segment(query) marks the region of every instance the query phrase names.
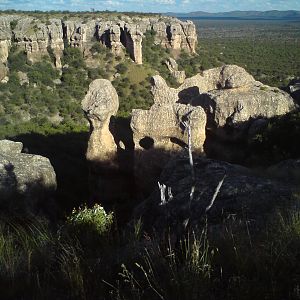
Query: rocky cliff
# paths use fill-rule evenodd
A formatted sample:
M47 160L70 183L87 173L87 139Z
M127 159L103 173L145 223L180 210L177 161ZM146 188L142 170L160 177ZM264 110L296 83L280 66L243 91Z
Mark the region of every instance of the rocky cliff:
M61 64L60 59L63 51L66 46L79 47L85 55L94 43L99 43L111 49L114 54L121 55L124 51L128 51L132 59L138 64L142 64L142 41L146 31L151 31L155 32L155 43L167 48L177 50L185 50L194 54L197 41L196 29L194 24L190 21L184 22L174 18L168 17L139 17L131 18L124 16L107 19L100 18L82 19L77 19L73 18L69 20L53 19L49 19L44 22L37 18L15 15L8 15L6 16L0 16L0 61L3 65L6 63L10 47L14 44L21 49L25 51L29 60L34 61L50 52L54 55L56 67L60 68Z

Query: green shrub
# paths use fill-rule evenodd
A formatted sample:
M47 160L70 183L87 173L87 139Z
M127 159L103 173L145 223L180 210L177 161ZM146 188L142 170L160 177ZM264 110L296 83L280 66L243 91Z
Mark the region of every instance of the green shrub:
M67 219L65 228L65 232L71 237L75 235L79 240L81 245L85 248L89 248L91 245L100 244L107 238L113 223L113 214L107 214L101 205L95 204L91 209L86 206L81 207L78 209L73 209L72 213Z
M125 74L128 69L128 67L123 63L121 63L116 66L116 70L121 74Z
M18 21L16 20L14 20L10 22L10 26L11 30L14 30L16 27L18 23Z

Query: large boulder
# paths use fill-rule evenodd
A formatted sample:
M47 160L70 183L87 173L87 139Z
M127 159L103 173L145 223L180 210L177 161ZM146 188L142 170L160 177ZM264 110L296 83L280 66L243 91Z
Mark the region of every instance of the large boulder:
M119 103L118 96L115 89L109 80L103 79L97 79L92 82L86 95L82 102L82 107L90 123L91 129L91 133L86 156L89 161L97 162L97 161L101 162L108 161L115 156L117 148L112 134L110 130L110 125L111 117L117 114Z
M1 209L20 210L25 211L36 212L48 205L56 188L56 174L48 158L37 155L26 154L21 152L23 146L22 143L5 140L0 140L0 205Z
M245 87L215 90L210 91L201 95L194 103L203 107L211 117L210 119L214 122L211 124L217 127L221 127L234 124L238 125L244 122L247 122L252 119L263 118L271 118L271 117L283 115L296 109L293 99L286 93L276 88L273 88L259 84L253 84L253 85Z
M148 229L153 228L160 232L170 229L173 230L184 230L187 225L195 229L199 225L208 218L209 223L220 224L229 217L233 217L237 219L244 219L253 221L258 227L270 215L280 208L295 205L296 198L295 194L296 186L288 183L284 183L280 180L272 179L261 176L244 167L220 161L198 157L194 159L195 180L192 179L191 170L188 157L182 156L178 156L169 162L163 171L158 181L166 186L165 193L165 201L162 201L160 189L157 187L150 197L146 200L136 209L135 217L142 217L143 221ZM195 186L193 199L191 201L190 194L193 186ZM215 192L217 196L214 198Z

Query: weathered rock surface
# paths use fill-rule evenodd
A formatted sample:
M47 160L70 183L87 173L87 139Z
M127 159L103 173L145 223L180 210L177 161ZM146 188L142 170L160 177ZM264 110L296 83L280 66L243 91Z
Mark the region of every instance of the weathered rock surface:
M155 89L157 85L166 86L165 81L159 76L153 76L154 86L153 92L154 96L154 103L149 110L134 109L132 112L131 126L133 133L133 137L136 149L144 149L140 141L144 138L150 138L154 141L151 147L168 151L177 150L181 148L175 140L181 141L183 143L188 144L188 136L182 122L189 120L192 133L192 143L194 151L202 152L205 138L206 115L204 111L201 107L195 107L188 105L176 103L176 98L167 98L160 94L157 94Z
M203 222L203 218L207 215L210 222L220 223L227 218L231 216L238 218L262 222L267 215L273 212L278 208L288 205L295 205L295 186L289 185L276 180L258 176L246 168L220 161L202 158L198 158L194 159L195 171L195 191L193 200L191 202L189 197L192 185L190 167L188 157L181 156L174 159L166 166L161 175L159 182L171 188L172 197L168 198L168 194L166 191L166 204L161 203L160 190L157 188L148 199L137 208L135 217L143 216L143 220L150 228L154 227L159 232L170 229L183 230L186 224L194 228ZM225 174L226 176L214 202L212 203L213 196L219 183L224 177Z
M191 142L193 151L199 153L203 153L203 146L206 138L205 131L207 118L205 112L202 107L194 107L190 105L177 103L175 95L171 95L176 91L173 89L169 89L165 81L159 76L153 76L153 87L152 91L154 98L154 103L149 110L134 109L132 112L131 125L135 147L135 175L138 185L143 191L148 192L152 188L162 169L172 155L187 147L188 143L188 131L186 127L183 123L187 121L191 129ZM148 173L148 177L143 175Z
M178 83L182 84L186 78L186 76L185 71L179 71L178 69L178 65L176 61L172 58L171 57L167 59L165 63L170 72L171 75L175 78Z
M105 20L101 18L84 20L76 19L65 20L55 19L50 19L46 22L42 22L38 19L22 15L8 15L6 16L0 16L0 62L6 63L9 52L11 41L27 53L28 59L33 62L39 59L44 55L53 54L56 67L61 68L61 59L62 53L66 45L80 48L84 55L88 55L90 47L96 42L100 42L105 46L110 48L115 55L119 56L123 54L125 47L130 54L132 59L138 64L142 64L142 40L146 31L153 31L157 33L155 38L157 43L164 47L177 50L182 49L194 54L197 41L197 36L195 26L192 22L183 22L177 19L169 17L165 17L141 18L137 17L132 19L124 16L120 18L115 17ZM15 26L11 26L13 20ZM162 26L157 26L158 22Z
M118 95L115 89L109 80L103 79L97 79L92 82L86 95L82 102L82 107L90 123L91 129L91 133L86 156L89 161L98 162L108 161L115 156L117 148L112 134L110 130L110 125L111 117L117 113L119 105Z
M143 178L142 174L146 172L151 175L151 169L161 171L171 154L187 146L187 132L184 128L182 122L190 118L192 137L191 141L195 152L202 153L204 149L206 154L234 161L233 156L239 162L245 153L244 149L237 148L234 143L229 147L223 144L232 141L240 141L242 136L247 141L248 135L254 136L263 125L261 120L285 114L297 108L292 98L286 93L276 88L268 87L257 81L241 67L230 65L208 70L191 78L186 79L178 89L168 87L164 79L158 75L152 78L152 91L154 103L149 110L133 110L131 124L135 146L135 170L137 178ZM160 158L155 162L155 156ZM158 175L159 171L152 173Z
M20 85L29 84L29 79L27 75L28 74L20 71L18 71L17 74L19 79Z
M15 17L13 16L0 16L0 62L2 63L6 63L8 56L11 43L11 35L12 35L10 23L11 22L13 21Z
M268 87L257 81L241 67L231 65L227 65L222 67L208 70L191 78L186 79L182 85L177 89L169 88L161 77L156 77L154 82L153 93L155 99L164 99L164 102L175 102L189 104L196 107L200 106L206 111L209 122L208 126L215 128L220 128L226 126L235 126L256 118L269 118L275 116L283 115L295 109L296 105L288 94L276 88Z
M119 202L123 199L133 198L134 189L133 174L132 170L133 166L133 144L130 138L130 130L128 122L122 122L119 125L113 116L116 114L119 106L118 96L110 81L103 79L97 79L90 84L89 90L82 102L82 107L90 123L90 136L86 156L89 163L89 177L91 200L98 201L105 205L110 205L113 203Z
M51 197L56 188L56 176L53 168L50 162L47 158L37 155L26 154L21 152L23 146L22 143L5 140L0 140L0 205L2 209L22 209L37 212Z

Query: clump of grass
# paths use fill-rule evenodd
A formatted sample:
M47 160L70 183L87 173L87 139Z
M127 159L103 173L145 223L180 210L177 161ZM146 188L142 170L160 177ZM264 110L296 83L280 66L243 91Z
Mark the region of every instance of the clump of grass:
M54 241L52 233L49 230L45 221L36 219L32 221L21 222L15 221L9 221L1 219L0 224L0 286L5 285L13 287L14 291L7 289L3 290L3 297L9 297L12 292L15 295L19 295L24 288L31 290L38 294L41 290L46 288L39 280L44 277L44 283L47 282L49 271L49 262L54 259Z

